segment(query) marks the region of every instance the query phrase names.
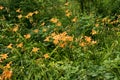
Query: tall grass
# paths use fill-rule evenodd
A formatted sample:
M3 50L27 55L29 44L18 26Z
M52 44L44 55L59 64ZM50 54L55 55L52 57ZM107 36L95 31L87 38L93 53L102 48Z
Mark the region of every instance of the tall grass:
M41 0L37 0L29 1L19 0L19 3L15 4L17 0L11 1L13 0L6 0L6 2L0 1L0 39L0 80L119 80L120 70L119 64L120 62L120 24L119 26L120 20L120 15L117 14L113 16L107 16L103 17L104 13L100 15L93 10L88 13L82 13L80 8L80 4L76 1L70 0L68 2L60 0L55 1L53 0L49 0L45 1Z

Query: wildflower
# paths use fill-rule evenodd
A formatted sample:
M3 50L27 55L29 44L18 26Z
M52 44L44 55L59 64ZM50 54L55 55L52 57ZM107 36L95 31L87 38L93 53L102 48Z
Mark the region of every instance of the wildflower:
M50 37L49 36L47 37L46 38L44 41L51 41L49 39Z
M66 36L66 40L69 41L73 41L73 37L69 36Z
M51 35L52 37L56 35L56 33L54 31Z
M20 7L19 9L16 10L17 13L20 13L21 11Z
M70 12L65 14L67 15L65 16L70 17L71 13Z
M63 36L59 35L54 35L56 36L53 36L54 41L55 40L58 40Z
M7 59L8 55L6 54L2 54L0 55L1 59Z
M38 11L34 11L34 14L38 14L39 12Z
M45 24L45 22L41 23L41 26L44 26Z
M46 59L50 57L48 54L44 54L44 58Z
M72 22L76 22L77 21L77 17L76 17L72 19Z
M12 49L12 45L14 45L10 43L7 47L7 48Z
M91 34L94 35L98 33L94 30L92 30Z
M97 43L97 41L93 41L90 43L95 44Z
M66 11L65 9L65 13L68 13L69 12L68 8Z
M35 33L38 33L39 31L40 30L36 29L32 31Z
M31 12L26 15L30 17L33 16L34 13Z
M22 14L18 15L18 18L21 19L22 18Z
M86 46L86 43L85 42L81 42L79 45L82 47Z
M62 25L61 22L57 22L56 26L61 26Z
M64 36L67 34L67 33L68 32L64 32L59 35Z
M32 52L36 53L39 49L40 48L34 47L33 46Z
M1 11L4 7L0 5L0 9Z
M50 19L50 22L55 23L59 22L58 21L58 19L57 18L54 18Z
M8 62L10 63L6 64L7 65L3 67L7 69L8 69L12 66L9 66L13 63L12 62Z
M91 42L91 37L85 36L85 39L87 42Z
M106 17L102 19L102 22L106 22L108 18Z
M18 44L17 45L18 48L22 48L23 46L23 42L22 42Z
M63 48L65 47L67 43L65 42L63 43L62 44L61 42L60 47Z
M100 24L95 24L95 27L98 27L99 25Z
M59 43L59 41L60 40L56 39L54 40L53 41L53 42L55 45Z
M13 32L17 32L18 30L18 25L17 25L13 28Z
M69 4L69 2L67 2L63 5L68 6Z
M65 41L63 42L67 41L67 37L65 36L60 36L62 37L58 40Z
M27 39L28 39L32 36L29 34L27 34L23 36Z
M32 17L34 13L31 12L29 13L25 16L27 18Z
M10 79L12 75L12 71L8 70L4 70L1 76L2 76L2 79L5 80Z

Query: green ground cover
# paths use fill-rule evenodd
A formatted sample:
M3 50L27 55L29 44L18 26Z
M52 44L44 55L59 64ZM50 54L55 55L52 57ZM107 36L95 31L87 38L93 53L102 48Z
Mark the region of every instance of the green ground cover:
M47 1L41 0L1 0L0 3L0 80L120 80L120 22L119 5L114 5L120 3L120 1L116 0L112 6L110 5L109 0L105 0L100 2L97 0L96 1L92 7L92 0L90 4L86 3L81 7L79 0L55 0L45 0ZM99 5L104 4L101 6ZM88 0L83 0L86 1Z

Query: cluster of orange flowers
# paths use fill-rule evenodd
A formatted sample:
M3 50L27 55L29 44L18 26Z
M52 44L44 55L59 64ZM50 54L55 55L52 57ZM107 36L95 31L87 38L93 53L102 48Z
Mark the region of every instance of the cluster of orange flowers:
M41 49L37 47L33 47L31 52L35 53L39 51ZM47 53L42 56L46 59L50 57Z
M62 32L64 33L56 34L55 32L50 35L51 36L45 37L47 38L43 41L50 41L50 37L51 38L53 39L53 43L56 45L58 45L59 43L60 47L65 47L67 45L67 41L73 41L73 37L72 36L68 36L67 33L68 32Z
M60 19L55 18L51 18L50 21L51 22L56 24L56 26L62 26L62 23L58 20Z
M65 15L68 17L72 16L71 15L71 13L68 9L65 11Z
M71 12L67 9L66 8L65 15L65 16L70 17L71 16ZM64 5L67 7L70 3L68 2L67 1Z
M83 47L96 44L98 42L93 40L92 39L92 38L88 36L84 36L84 39L83 37L79 44L82 48Z
M12 70L10 70L11 66L9 66L13 63L11 62L7 63L5 66L1 66L0 64L0 67L3 71L1 75L0 76L0 80L6 80L11 78L12 74ZM0 63L4 61L2 60L6 60L8 58L8 54L6 53L2 54L0 56Z
M36 11L33 11L35 12L29 12L25 17L24 15L25 18L29 18L33 16L34 14L38 14L40 12ZM18 13L21 13L22 12L20 8L15 11ZM24 16L21 14L19 14L17 17L20 19Z
M118 14L118 17L116 20L112 20L107 17L103 18L102 21L103 23L114 24L115 24L119 23L119 20L117 19L120 19Z

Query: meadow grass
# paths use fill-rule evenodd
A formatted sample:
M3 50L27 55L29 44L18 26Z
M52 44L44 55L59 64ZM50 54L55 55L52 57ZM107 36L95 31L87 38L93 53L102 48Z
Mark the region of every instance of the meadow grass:
M107 17L97 16L94 12L86 15L78 12L79 6L74 9L75 5L73 5L71 1L64 4L62 2L59 9L57 9L57 6L49 7L45 8L42 12L38 7L38 10L24 11L23 6L14 10L15 15L8 20L2 12L6 11L9 7L4 6L0 5L0 10L2 15L0 15L0 71L0 80L119 80L120 78L120 23L120 15L116 15L117 19L113 16L105 16ZM50 9L55 9L62 14L58 14L55 10L53 15ZM8 14L6 15L11 15L11 11L10 13L8 9ZM45 13L47 8L49 14Z

